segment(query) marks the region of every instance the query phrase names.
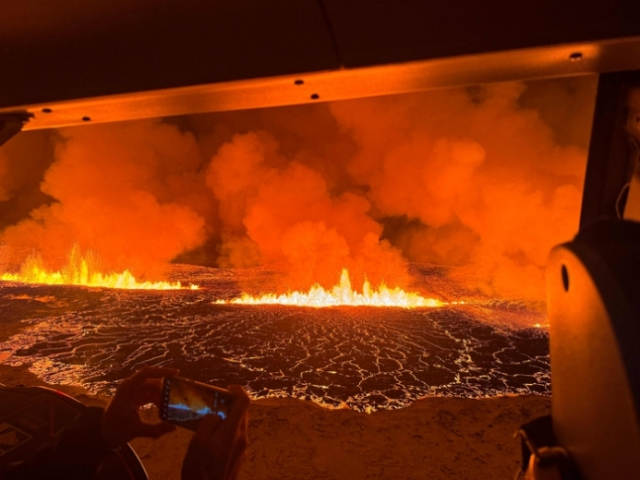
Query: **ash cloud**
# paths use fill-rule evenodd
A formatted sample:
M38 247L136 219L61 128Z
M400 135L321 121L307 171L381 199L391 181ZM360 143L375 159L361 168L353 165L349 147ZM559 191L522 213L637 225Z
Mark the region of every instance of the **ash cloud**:
M384 281L391 286L410 286L407 262L423 262L448 266L474 289L506 298L543 299L543 268L551 246L571 238L577 229L589 131L596 84L590 77L526 84L513 83L294 107L203 115L173 119L80 127L61 131L46 140L54 145L53 163L41 162L40 203L25 216L5 222L0 241L13 251L37 250L52 267L58 266L74 243L97 252L109 269L127 268L146 274L175 258L230 267L276 264L286 268L288 288L303 289L316 282L328 287L335 283L343 266L349 268L356 288L366 277L374 284ZM14 148L0 155L0 209L9 195L20 199L28 189L14 186L17 176L6 169L24 152Z

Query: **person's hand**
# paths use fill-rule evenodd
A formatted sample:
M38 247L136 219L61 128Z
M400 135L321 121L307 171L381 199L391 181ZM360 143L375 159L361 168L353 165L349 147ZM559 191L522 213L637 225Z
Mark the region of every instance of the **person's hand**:
M192 439L183 463L182 472L182 480L233 480L237 478L247 443L247 430L249 397L241 386L232 385L227 388L235 397L231 410L224 421L216 415L207 415L202 421Z
M156 438L175 429L173 425L167 422L152 424L144 423L140 417L140 407L151 403L159 406L161 398L162 382L163 377L172 377L178 374L178 369L166 368L145 367L121 382L117 389L114 397L107 408L102 418L101 425L101 432L104 439L110 446L114 447L130 441L137 437L149 437Z

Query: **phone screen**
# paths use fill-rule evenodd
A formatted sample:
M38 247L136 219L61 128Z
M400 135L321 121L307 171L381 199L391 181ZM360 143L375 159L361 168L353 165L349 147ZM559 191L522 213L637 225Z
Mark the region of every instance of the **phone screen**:
M226 419L233 401L233 395L226 390L179 377L165 378L163 389L163 404L161 410L161 416L165 420L195 431L203 417L211 414L218 415L222 420Z

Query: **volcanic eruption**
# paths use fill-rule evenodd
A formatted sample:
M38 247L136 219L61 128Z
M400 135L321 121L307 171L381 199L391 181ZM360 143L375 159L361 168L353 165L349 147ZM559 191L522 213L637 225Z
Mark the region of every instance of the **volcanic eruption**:
M0 152L0 303L9 306L7 322L26 321L31 327L11 337L0 352L8 363L28 362L37 374L54 383L75 383L100 392L142 365L178 365L185 376L218 384L244 383L253 396L292 396L369 411L406 406L424 395L486 396L508 393L549 393L548 350L543 309L543 269L549 249L576 232L595 82L586 77L533 83L512 83L329 103L26 132L12 139Z
M494 85L470 90L443 91L251 112L237 112L162 121L146 121L29 133L9 144L0 157L3 172L0 189L14 219L2 229L3 258L8 273L35 252L50 271L60 271L74 245L97 253L106 269L154 277L171 259L227 267L243 267L276 263L285 265L287 289L307 290L316 283L329 290L347 267L354 285L372 284L406 288L410 285L407 260L473 268L475 287L502 297L540 299L543 287L541 269L550 246L570 237L575 229L585 157L585 135L580 139L575 126L562 125L564 112L551 102L584 100L592 83L575 81L567 87L554 83L546 92L528 92L523 84ZM40 198L34 199L34 187L41 179ZM53 161L41 150L52 149ZM551 122L561 133L554 133L546 122ZM33 143L46 144L36 152ZM588 112L589 100L579 107Z

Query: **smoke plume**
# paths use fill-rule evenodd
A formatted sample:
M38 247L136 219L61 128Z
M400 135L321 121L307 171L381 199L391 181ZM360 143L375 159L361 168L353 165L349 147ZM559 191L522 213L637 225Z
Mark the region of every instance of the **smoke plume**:
M233 268L276 263L287 271L287 288L304 289L317 282L328 288L337 282L341 268L348 267L355 287L367 277L374 285L384 281L390 286L409 287L408 262L421 262L448 266L476 290L508 298L542 299L544 290L543 269L550 247L571 238L577 229L595 82L590 78L527 83L510 83L322 104L195 116L175 119L77 127L46 135L38 166L28 178L40 178L39 201L33 206L34 185L15 172L24 148L0 149L0 207L15 198L30 198L29 209L1 225L0 241L18 256L36 250L55 269L74 244L95 251L107 267L149 274L175 258Z
M200 162L199 151L193 135L179 133L176 128L157 122L130 123L119 125L101 125L59 131L60 137L55 147L54 161L45 173L40 189L56 201L31 210L28 218L4 229L2 239L5 244L19 248L21 252L38 252L50 268L58 269L65 263L67 254L76 243L83 249L96 251L109 269L129 269L144 273L168 262L179 253L202 243L205 237L205 222L201 214L208 213L209 205L201 205L197 193L196 169Z
M519 101L525 90L525 84L511 83L486 86L474 92L457 90L396 98L391 97L359 101L332 104L330 108L343 129L351 133L360 147L359 152L348 162L347 169L356 181L369 187L368 197L374 206L379 217L396 219L387 233L403 250L410 260L450 265L471 266L470 271L478 277L478 286L487 287L496 294L509 297L544 298L543 270L549 250L556 244L571 238L577 230L586 155L585 149L572 145L561 145L537 110L520 107Z

